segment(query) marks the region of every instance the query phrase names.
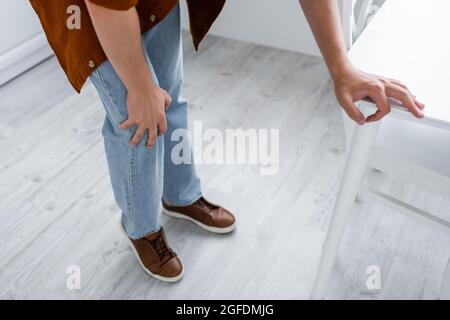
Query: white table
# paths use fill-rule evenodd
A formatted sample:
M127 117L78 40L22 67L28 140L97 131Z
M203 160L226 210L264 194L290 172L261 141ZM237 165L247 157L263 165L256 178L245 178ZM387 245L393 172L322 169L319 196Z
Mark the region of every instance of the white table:
M367 168L372 167L391 173L404 179L450 196L450 101L448 97L450 90L450 1L444 0L387 0L350 51L351 60L358 68L371 73L401 80L427 105L424 119L418 120L399 105L394 105L391 114L380 122L355 128L333 216L325 243L312 297L316 299L323 298L340 243L354 202L357 195L395 207L400 212L415 218L446 233L450 231L450 223L435 217L389 196L373 190L361 189L361 182ZM372 113L376 110L373 103L365 101L360 103L361 110L365 113Z

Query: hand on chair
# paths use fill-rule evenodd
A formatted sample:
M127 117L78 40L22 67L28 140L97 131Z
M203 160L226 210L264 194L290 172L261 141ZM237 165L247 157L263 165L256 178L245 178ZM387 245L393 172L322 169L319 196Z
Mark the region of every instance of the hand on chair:
M424 103L419 102L406 86L399 81L369 74L352 67L350 67L345 70L335 75L334 80L335 93L339 103L346 112L350 118L360 125L370 122L375 122L380 120L390 112L391 109L388 98L392 98L401 102L415 117L420 118L424 117L423 111L425 107ZM359 110L354 103L365 98L371 98L375 103L378 110L373 114L366 118Z

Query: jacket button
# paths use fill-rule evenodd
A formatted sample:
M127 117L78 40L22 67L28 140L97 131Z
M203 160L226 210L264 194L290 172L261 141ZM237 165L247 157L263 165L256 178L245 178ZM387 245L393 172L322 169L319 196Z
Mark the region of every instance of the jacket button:
M151 22L156 22L157 21L157 17L153 14L151 14L150 17L149 16Z
M88 66L91 68L95 68L96 64L94 60L89 60L88 62Z

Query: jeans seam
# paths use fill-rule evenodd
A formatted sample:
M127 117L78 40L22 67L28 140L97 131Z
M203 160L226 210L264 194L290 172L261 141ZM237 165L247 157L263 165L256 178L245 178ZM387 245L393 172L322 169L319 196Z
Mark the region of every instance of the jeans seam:
M127 201L130 213L131 223L133 224L135 220L134 208L133 203L133 198L132 196L133 192L133 188L132 186L134 178L134 155L135 153L133 148L129 147L129 164L128 185L128 197Z

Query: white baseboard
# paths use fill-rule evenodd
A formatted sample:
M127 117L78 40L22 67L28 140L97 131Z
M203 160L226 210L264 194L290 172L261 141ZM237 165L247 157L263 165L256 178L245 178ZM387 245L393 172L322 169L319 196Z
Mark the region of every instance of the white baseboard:
M0 86L4 84L47 58L53 54L53 52L48 44L44 34L40 33L21 44L6 52L0 55Z

